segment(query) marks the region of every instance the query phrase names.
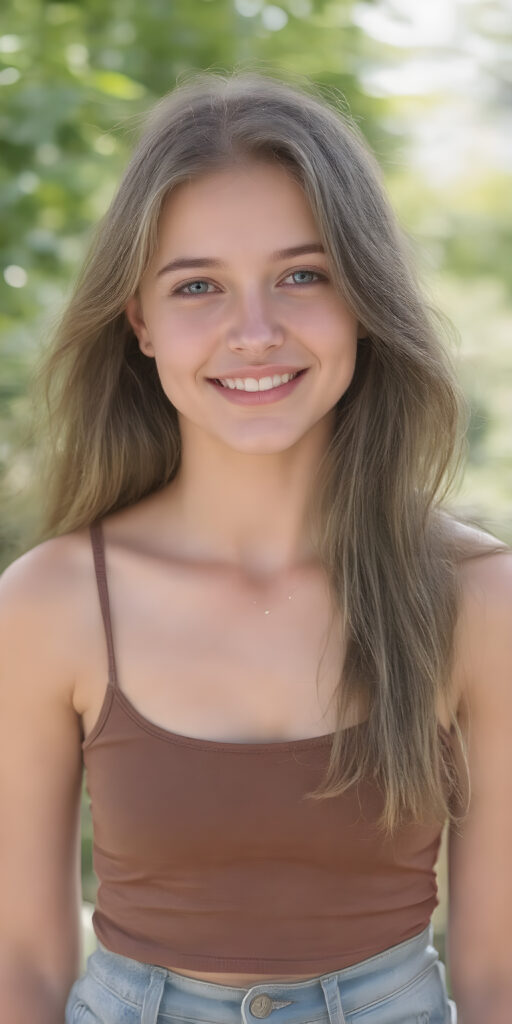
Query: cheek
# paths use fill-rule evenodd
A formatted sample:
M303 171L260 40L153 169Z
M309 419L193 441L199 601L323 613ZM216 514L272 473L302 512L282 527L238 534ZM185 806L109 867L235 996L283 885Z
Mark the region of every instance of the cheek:
M357 350L357 338L349 344L345 345L337 360L336 365L333 369L332 377L334 389L337 395L336 400L347 390L353 378L356 366Z
M341 325L339 319L332 323L329 331L323 335L322 345L317 350L320 363L328 372L330 382L331 398L336 402L347 389L351 382L355 371L358 347L357 331L358 327L357 320L347 319Z
M218 324L212 314L213 310L200 309L199 305L193 309L173 306L172 302L168 305L163 307L153 325L156 347L160 352L162 364L165 360L184 367L189 367L201 358L208 349ZM195 303L192 298L189 303Z
M184 411L197 396L197 387L205 373L205 368L208 364L208 350L203 336L202 342L199 335L185 332L174 324L155 338L154 351L155 364L162 388L167 397L179 411Z
M317 338L320 346L331 348L335 346L346 348L351 343L353 339L357 340L358 319L341 300L339 296L330 294L328 301L318 303L304 304L303 308L298 311L298 321L303 331Z
M323 318L317 326L318 342L318 351L320 359L342 371L345 368L353 368L356 358L358 341L357 337L358 327L357 319L348 315L342 316L338 314Z
M164 315L154 322L152 336L156 362L158 371L161 377L165 376L170 379L192 371L199 366L207 354L206 334L191 323L190 318Z

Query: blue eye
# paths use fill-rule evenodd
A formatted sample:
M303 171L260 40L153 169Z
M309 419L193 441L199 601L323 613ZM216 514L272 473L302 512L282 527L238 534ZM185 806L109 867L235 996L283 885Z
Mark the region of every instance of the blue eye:
M302 270L297 270L292 272L289 276L293 277L298 274L314 275L318 278L322 278L324 275L320 275L316 272L309 270L304 270L300 269ZM298 284L317 283L315 282L299 281Z
M200 285L205 284L208 286L209 282L200 279L187 283L176 290L176 294L193 295L202 295L208 293L204 291L185 292L184 289L191 287L195 285Z

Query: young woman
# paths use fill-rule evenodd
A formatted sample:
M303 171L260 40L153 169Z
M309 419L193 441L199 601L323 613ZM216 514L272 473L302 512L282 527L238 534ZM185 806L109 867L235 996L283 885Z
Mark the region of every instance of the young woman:
M464 406L434 313L423 300L408 251L384 194L377 165L356 127L313 87L254 72L194 75L156 105L104 220L36 380L46 394L50 433L43 469L44 522L36 543L5 571L0 590L1 709L0 980L3 1018L16 1024L161 1024L174 1021L249 1024L269 1016L273 1024L438 1024L458 1019L461 1024L503 1024L511 1018L512 701L512 552L487 533L461 522L443 505L464 453ZM93 920L98 946L79 975L80 803L83 764L91 800L98 893ZM435 865L443 823L450 824L450 909L448 947L454 1001L448 998L444 968L432 943L431 915L436 903Z

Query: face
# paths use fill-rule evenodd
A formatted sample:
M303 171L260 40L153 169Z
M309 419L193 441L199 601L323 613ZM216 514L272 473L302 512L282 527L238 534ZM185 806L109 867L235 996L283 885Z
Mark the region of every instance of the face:
M188 432L198 428L236 451L265 454L288 448L327 418L348 387L354 373L358 336L364 335L356 319L333 286L327 254L312 249L321 247L318 229L302 189L283 168L267 163L253 163L212 173L178 186L169 196L160 216L158 247L136 294L129 301L125 311L144 355L155 360L163 390L177 410L184 445ZM291 371L306 370L292 384L248 394L212 382L221 378L273 377ZM301 254L283 254L280 250L305 247ZM179 260L181 266L167 266Z

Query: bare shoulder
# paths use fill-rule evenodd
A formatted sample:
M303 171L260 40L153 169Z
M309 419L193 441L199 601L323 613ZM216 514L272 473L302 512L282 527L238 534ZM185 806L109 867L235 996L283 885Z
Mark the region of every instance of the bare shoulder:
M505 715L512 712L512 582L512 550L482 530L463 524L457 524L455 539L465 553L458 563L460 586L460 605L456 636L457 668L460 684L459 691L460 709L463 717L470 714L473 722L486 718L490 704Z
M34 674L34 678L39 676L45 662L57 685L71 686L77 637L80 619L79 610L83 600L84 583L91 577L91 557L87 530L80 530L45 541L16 558L3 572L0 578L0 647L5 654L12 648L25 648L27 655L37 661L39 672Z
M505 612L510 606L512 579L512 548L482 530L464 523L456 523L454 527L454 538L463 553L458 565L461 587L461 595L466 612L481 613L485 608L499 611L500 606Z
M87 559L88 545L88 530L82 529L47 540L30 549L10 563L0 577L0 606L3 610L22 605L28 610L36 607L43 613L43 597L45 606L61 601L63 612L68 598L72 597L73 589L82 572Z

